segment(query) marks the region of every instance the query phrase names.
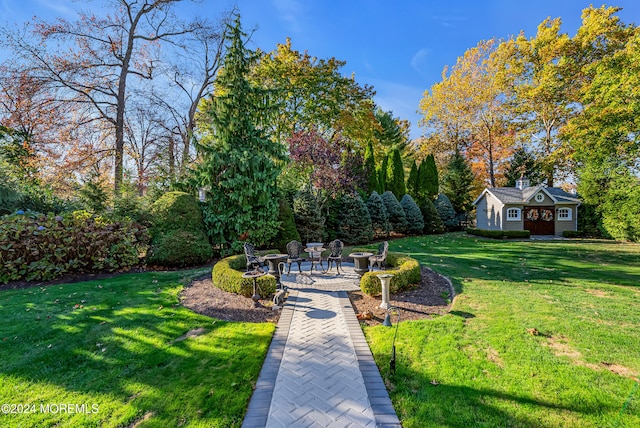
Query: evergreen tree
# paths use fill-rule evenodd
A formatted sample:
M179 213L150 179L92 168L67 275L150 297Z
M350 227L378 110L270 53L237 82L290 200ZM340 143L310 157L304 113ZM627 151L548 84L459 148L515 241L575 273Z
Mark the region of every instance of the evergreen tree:
M301 241L301 239L298 231L296 227L292 208L285 199L280 199L279 204L279 220L281 225L275 238L274 247L282 252L286 252L286 247L287 243L293 240Z
M348 245L364 243L368 243L373 237L372 222L367 207L359 195L346 193L340 199L340 208L338 211L338 224L337 237Z
M474 176L472 171L464 157L457 151L448 162L447 169L443 177L441 189L442 193L446 194L455 211L459 213L466 213L471 211L473 199L472 195Z
M401 205L405 212L407 223L407 233L417 235L423 233L424 227L424 221L423 216L420 209L413 199L409 194L405 194L400 202Z
M387 169L389 161L389 156L387 153L384 157L378 170L378 190L377 190L379 194L383 194L385 191L387 179Z
M402 234L406 233L407 227L407 221L405 212L395 196L391 191L386 191L381 196L389 217L390 230L394 232Z
M223 60L223 67L216 81L216 91L211 98L204 102L198 125L203 135L197 145L202 161L197 168L196 186L207 189L207 197L203 207L204 220L213 243L224 248L230 246L235 250L240 248L239 237L246 234L250 240L259 245L267 242L276 235L279 226L277 189L276 180L280 172L279 161L284 159L283 146L266 138L256 123L262 120L268 109L267 95L264 91L252 86L247 78L253 53L246 48L243 40L246 36L241 30L240 17L236 16L234 25L228 24L226 55Z
M441 218L438 212L435 207L434 203L429 199L425 199L421 201L420 209L423 216L424 226L423 233L428 234L437 234L444 233L446 230Z
M391 152L387 167L387 173L385 185L385 190L391 191L399 201L406 192L404 172L404 168L399 148L395 147Z
M435 203L435 207L444 225L449 229L453 229L457 226L456 217L456 213L448 197L444 193L440 193L436 199Z
M378 190L379 187L378 182L378 176L375 165L375 161L374 154L373 145L371 141L369 141L365 150L364 157L364 172L366 179L366 189L365 189L367 193Z
M374 237L387 237L390 229L388 213L381 197L376 191L373 191L367 201L367 207L370 215Z
M515 187L517 180L524 176L529 179L531 185L534 186L542 183L545 179L542 169L532 153L528 152L524 147L519 147L513 154L511 162L508 168L505 172L506 184L507 187Z
M438 173L433 154L429 154L421 163L418 170L418 182L417 186L418 192L417 194L419 199L428 199L432 201L434 200L439 192L439 184Z
M419 184L419 171L417 166L415 160L413 160L407 182L406 186L407 192L410 195L414 198L418 198Z
M323 239L325 223L325 219L321 212L319 204L310 187L306 186L294 196L293 209L296 226L299 233L304 242L321 242Z

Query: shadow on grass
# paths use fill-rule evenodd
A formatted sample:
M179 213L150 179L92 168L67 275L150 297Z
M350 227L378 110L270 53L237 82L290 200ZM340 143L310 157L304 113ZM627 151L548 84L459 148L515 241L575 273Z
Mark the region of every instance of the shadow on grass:
M0 376L8 376L20 384L33 386L26 395L14 397L14 401L71 402L85 402L89 396L101 405L97 415L42 415L32 426L61 423L68 424L100 421L99 425L126 425L151 414L158 425L175 426L198 420L208 426L239 426L270 342L274 325L232 323L217 321L194 313L178 304L179 276L172 274L145 273L124 275L115 279L63 285L42 289L2 291L4 304L0 314L7 323L0 342ZM198 335L181 340L176 340L194 329L199 329Z

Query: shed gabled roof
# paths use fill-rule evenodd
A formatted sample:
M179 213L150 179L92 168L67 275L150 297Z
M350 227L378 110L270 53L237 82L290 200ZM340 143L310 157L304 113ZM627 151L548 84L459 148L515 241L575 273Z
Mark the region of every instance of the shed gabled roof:
M533 187L528 187L522 190L514 187L486 188L473 203L475 206L486 193L490 193L504 205L509 204L526 204L540 191L544 192L556 203L580 204L580 200L570 194L559 188L549 188L542 185L540 185Z

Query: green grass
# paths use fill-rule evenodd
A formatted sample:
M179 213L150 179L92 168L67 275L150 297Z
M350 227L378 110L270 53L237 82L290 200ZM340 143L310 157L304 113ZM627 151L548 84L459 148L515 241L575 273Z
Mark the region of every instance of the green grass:
M399 323L397 341L397 367L395 375L389 372L390 348L394 330L384 327L365 327L365 333L390 391L391 398L405 428L434 426L541 427L640 427L640 391L637 381L640 371L640 245L595 241L495 241L458 234L401 239L390 243L390 250L404 252L451 279L458 294L450 314L435 319Z
M187 426L192 427L231 427L240 425L275 327L272 323L258 324L221 322L199 315L179 305L178 294L186 281L209 270L128 274L109 279L0 292L0 403L35 404L35 414L0 414L0 427L38 427L49 426L72 427L105 427L128 426L138 421L141 427ZM58 410L60 404L86 405L84 414ZM201 335L180 340L181 336L194 329L201 329ZM41 405L53 404L48 414L40 411Z

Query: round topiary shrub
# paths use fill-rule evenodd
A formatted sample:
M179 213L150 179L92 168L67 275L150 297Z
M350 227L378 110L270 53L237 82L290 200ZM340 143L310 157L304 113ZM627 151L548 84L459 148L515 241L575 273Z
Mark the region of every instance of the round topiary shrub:
M216 263L212 270L212 282L214 286L224 291L231 292L247 297L251 297L253 293L253 279L242 278L242 272L240 271L246 267L246 259L244 254L239 254L222 259ZM265 275L257 279L257 283L258 293L263 297L268 296L274 293L277 285L275 277L269 275ZM276 253L279 251L269 251L269 253Z
M407 221L405 212L393 193L390 191L386 191L381 196L389 217L390 228L393 232L404 234L407 228Z
M413 199L409 194L405 194L400 202L401 205L405 212L406 217L407 221L407 233L417 235L423 233L424 225L424 220L421 212L419 208Z
M383 273L394 275L390 283L390 292L395 293L404 290L421 281L421 269L418 261L402 253L388 252L386 261L387 269L384 271L374 271L366 272L362 277L360 281L360 287L363 293L373 296L379 296L381 293L381 282L377 275Z
M204 232L195 232L184 230L175 230L159 236L155 239L148 259L148 263L157 265L183 267L188 266L192 266L205 263L212 257L212 248Z
M150 209L152 227L151 232L153 237L175 230L204 231L204 225L201 210L194 196L184 192L175 191L166 193L153 203Z

